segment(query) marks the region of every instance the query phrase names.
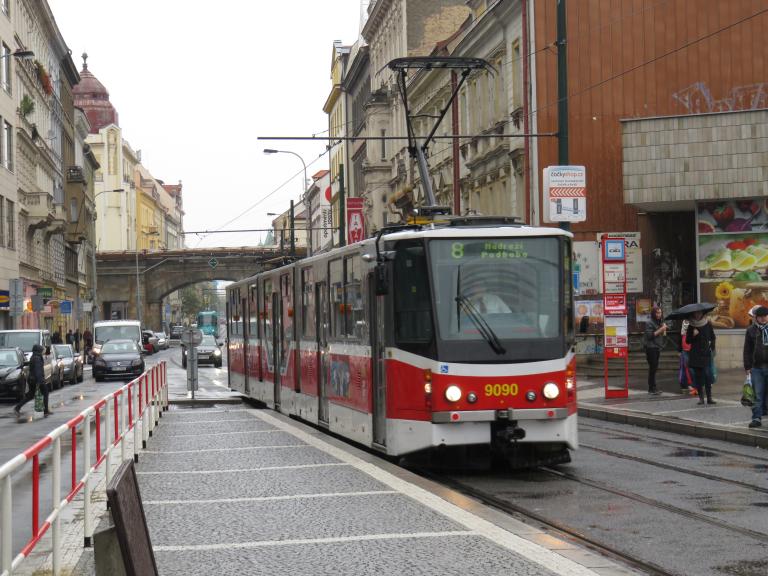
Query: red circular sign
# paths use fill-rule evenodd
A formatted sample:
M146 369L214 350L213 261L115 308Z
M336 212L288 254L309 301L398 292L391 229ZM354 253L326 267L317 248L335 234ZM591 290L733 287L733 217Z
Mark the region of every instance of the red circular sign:
M330 202L331 201L332 193L331 187L330 186L326 188L325 193L325 197L328 202Z

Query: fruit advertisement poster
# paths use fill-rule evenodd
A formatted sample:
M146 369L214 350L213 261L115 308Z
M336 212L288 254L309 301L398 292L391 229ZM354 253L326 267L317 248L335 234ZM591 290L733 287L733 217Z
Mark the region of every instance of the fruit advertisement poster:
M751 319L747 312L756 304L768 304L768 206L765 198L699 204L697 211L698 219L699 277L700 301L716 303L717 307L711 316L713 327L720 329L743 329L749 326Z
M598 334L603 332L604 315L603 304L603 300L582 300L574 302L575 324L578 333Z

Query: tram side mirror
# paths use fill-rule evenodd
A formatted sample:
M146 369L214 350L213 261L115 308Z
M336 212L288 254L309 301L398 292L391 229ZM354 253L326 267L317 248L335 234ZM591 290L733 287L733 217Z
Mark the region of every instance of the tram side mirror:
M376 295L386 295L389 291L389 278L387 264L380 263L375 268L375 289Z

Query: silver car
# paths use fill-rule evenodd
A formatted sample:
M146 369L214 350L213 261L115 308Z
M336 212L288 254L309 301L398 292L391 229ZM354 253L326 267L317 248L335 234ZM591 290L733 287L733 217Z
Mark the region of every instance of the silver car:
M83 381L83 358L81 354L74 352L72 345L66 344L57 344L52 347L57 359L58 366L61 371L61 377L62 383L67 382L71 385Z
M167 336L164 332L156 332L154 333L158 340L157 345L157 349L165 350L169 349L169 340Z

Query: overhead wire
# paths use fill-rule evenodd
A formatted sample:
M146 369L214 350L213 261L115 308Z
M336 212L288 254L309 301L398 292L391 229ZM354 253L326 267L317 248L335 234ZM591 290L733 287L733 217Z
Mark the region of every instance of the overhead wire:
M768 7L759 11L692 40L680 46L611 76L575 92L567 94L565 98L570 99L584 94L612 81L681 51L759 16L768 12ZM242 217L262 202L280 190L304 171L302 170L291 177L277 188L266 195L250 206L242 213L216 229L218 231ZM529 117L558 104L562 99L558 98L534 109L527 113ZM668 2L671 0L662 0L656 4L604 25L597 30L607 27L620 20ZM334 143L307 166L312 165L329 152ZM447 146L431 153L430 155L437 155L451 147ZM509 119L502 122L506 125L513 120ZM329 136L329 141L334 139ZM528 55L534 55L537 51ZM465 144L468 140L459 144Z

